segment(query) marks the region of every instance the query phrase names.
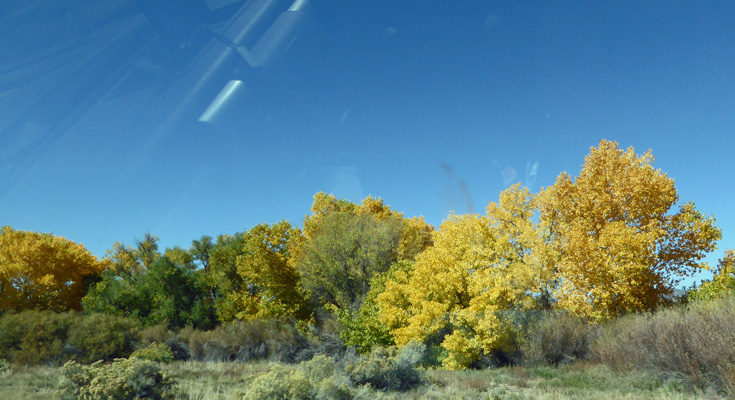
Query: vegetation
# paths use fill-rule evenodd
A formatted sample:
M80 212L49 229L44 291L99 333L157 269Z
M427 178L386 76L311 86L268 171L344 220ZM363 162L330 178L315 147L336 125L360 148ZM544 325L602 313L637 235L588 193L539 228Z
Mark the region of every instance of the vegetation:
M735 328L735 251L727 250L712 280L692 289L681 305L672 295L681 278L707 268L701 258L714 249L721 234L713 219L686 202L673 210L679 199L672 179L653 167L653 154L619 149L616 142L603 141L587 155L578 178L562 173L552 185L535 194L518 184L510 187L480 215L450 215L437 230L419 217L408 218L372 196L357 204L319 192L301 229L286 221L258 225L238 233L195 239L189 248L158 249L158 238L148 232L131 247L117 242L103 259L97 259L80 245L52 235L2 228L0 235L0 392L17 397L105 398L238 399L281 398L328 399L377 398L625 398L695 398L704 394L735 396Z

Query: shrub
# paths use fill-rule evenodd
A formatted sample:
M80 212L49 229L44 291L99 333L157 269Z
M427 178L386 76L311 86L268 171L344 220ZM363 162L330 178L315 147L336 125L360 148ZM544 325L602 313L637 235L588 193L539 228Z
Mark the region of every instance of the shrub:
M617 370L624 370L632 367L651 371L669 378L678 379L685 376L693 385L700 387L711 386L730 395L735 395L735 340L735 330L732 325L735 318L735 297L724 297L713 301L692 303L685 307L674 308L658 312L625 317L605 327L593 348L594 357L599 361Z
M424 377L415 367L424 359L425 345L412 341L398 352L394 347L374 347L368 355L346 357L344 364L345 374L357 385L369 384L376 389L383 389L404 391L423 383Z
M176 394L174 381L161 372L157 364L151 361L131 358L132 359L117 359L110 364L104 364L100 361L88 366L82 365L72 361L67 362L61 369L61 380L56 395L63 400L102 399L173 399Z
M5 358L14 364L29 365L35 365L45 363L59 364L74 357L74 351L65 346L68 331L76 320L76 313L66 313L58 314L51 311L34 311L30 310L14 314L5 314L0 320L0 357Z
M6 377L12 373L12 371L8 362L4 359L0 359L0 377Z
M4 357L15 364L28 365L35 365L48 363L60 365L69 360L92 362L100 359L111 360L117 357L126 357L133 351L138 335L137 324L132 320L121 317L102 315L86 316L74 313L56 313L49 311L26 311L16 314L6 314L0 320L0 357Z
M590 347L594 339L596 328L583 320L565 312L549 312L528 326L520 347L523 358L523 363L528 366L551 365L563 365L579 360L587 360L591 357Z
M116 358L126 358L132 353L139 338L140 334L137 322L133 319L117 316L98 314L93 314L86 316L80 316L70 330L68 337L68 345L78 353L74 360L89 363L100 360L111 361Z
M191 358L200 361L235 361L244 362L260 359L268 359L290 363L302 359L300 354L310 347L309 340L300 331L295 324L288 321L274 319L268 320L234 321L224 324L213 330L205 332L196 330L189 327L180 331L177 340L178 345L186 348Z
M174 358L173 353L168 345L164 343L152 343L146 347L136 350L131 354L130 358L134 358L164 363L170 363Z
M267 373L256 378L251 384L247 392L240 392L235 394L234 399L253 400L290 399L345 400L353 398L352 384L342 371L337 368L333 359L322 355L307 362L303 362L296 367L287 367L280 365L276 365Z
M191 326L183 329L178 333L169 330L166 324L158 324L146 328L141 331L139 343L140 346L148 346L155 343L165 343L170 349L173 355L173 360L187 360L190 358L189 347L186 343L182 341L185 337L190 336L194 330Z

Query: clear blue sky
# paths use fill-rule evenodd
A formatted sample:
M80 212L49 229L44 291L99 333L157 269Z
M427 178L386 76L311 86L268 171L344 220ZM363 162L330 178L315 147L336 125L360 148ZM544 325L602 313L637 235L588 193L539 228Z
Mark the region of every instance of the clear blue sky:
M322 190L356 202L372 194L408 216L421 215L437 227L451 210L481 212L507 186L520 180L534 191L553 182L562 170L576 176L589 149L605 138L642 152L652 148L656 166L674 178L682 201L694 201L701 212L715 215L724 237L708 260L714 266L725 248L735 248L735 222L732 150L735 146L735 3L724 1L516 1L299 1L263 18L259 28L237 42L255 62L233 62L235 52L199 27L172 33L157 26L184 26L174 20L157 25L144 18L133 1L117 0L92 10L64 9L63 14L90 20L71 26L55 25L54 8L36 26L26 21L33 9L5 19L0 47L7 56L0 64L0 169L0 225L61 235L83 244L99 257L117 240L129 244L149 231L161 238L160 245L188 247L194 238L242 231L256 224L286 219L300 226L315 193ZM206 19L187 9L170 18L189 18L225 37L226 22L241 4L212 0ZM228 81L240 82L236 95L207 122L196 121ZM211 68L218 55L227 53L232 64Z

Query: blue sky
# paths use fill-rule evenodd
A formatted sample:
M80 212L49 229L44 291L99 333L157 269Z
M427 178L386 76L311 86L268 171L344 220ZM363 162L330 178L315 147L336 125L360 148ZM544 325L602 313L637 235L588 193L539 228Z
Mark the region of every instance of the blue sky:
M334 0L297 2L292 13L274 14L257 35L244 36L239 44L260 61L254 67L231 55L215 72L211 56L229 52L221 41L213 44L197 58L180 55L145 34L150 28L134 6L118 0L116 8L95 11L109 16L88 32L81 28L63 39L86 46L59 51L47 38L54 25L33 30L27 24L3 27L37 48L2 42L18 63L48 55L45 76L34 81L19 79L7 71L13 59L0 63L0 113L0 215L0 223L20 229L51 232L82 243L100 257L116 240L129 244L149 231L161 238L161 245L188 247L193 239L240 231L260 223L287 219L299 226L319 190L357 202L368 195L377 196L408 216L421 215L437 227L449 212L480 212L508 185L520 181L535 191L552 183L562 170L576 176L589 149L605 138L642 152L652 148L656 167L674 178L682 201L694 201L701 212L715 215L724 235L718 250L707 259L713 266L726 248L735 248L735 223L732 150L735 119L735 7L731 2L490 1L365 2L349 5ZM229 81L241 82L238 93L207 122L196 120ZM42 104L44 94L65 80L71 89ZM108 69L76 70L91 65L89 60L109 60ZM150 76L164 78L135 86ZM63 130L49 126L64 120Z

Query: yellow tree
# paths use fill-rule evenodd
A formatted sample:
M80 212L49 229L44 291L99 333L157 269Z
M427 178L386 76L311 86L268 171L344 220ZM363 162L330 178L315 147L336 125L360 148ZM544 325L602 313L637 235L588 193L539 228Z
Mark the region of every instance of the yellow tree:
M60 237L49 234L15 230L8 225L0 229L0 310L46 309L56 311L79 310L88 285L105 269L105 265L81 245Z
M693 203L684 203L674 215L668 212L678 200L673 179L653 167L654 158L650 151L637 156L632 147L625 150L619 149L617 143L603 140L586 158L579 176L574 180L566 173L560 174L555 183L540 194L539 203L542 221L556 232L556 244L559 254L556 269L560 284L554 294L560 307L595 320L605 320L630 311L653 310L670 295L682 276L690 275L706 266L699 262L707 252L714 250L721 233L714 223L714 218L706 216L696 210Z
M286 221L282 221L273 225L261 224L250 229L244 234L242 253L236 260L237 272L243 283L239 291L229 292L228 297L236 309L236 317L240 319L266 318L280 316L286 316L306 320L311 317L311 313L304 299L305 295L299 284L299 273L289 262L292 251L302 239L301 231Z
M538 233L539 228L532 220L534 213L533 199L527 189L516 185L502 193L498 203L489 203L486 215L454 215L444 222L434 236L434 245L418 255L412 269L407 271L398 271L385 283L386 289L376 299L380 312L380 319L388 326L398 345L403 345L412 340L422 341L434 335L447 333L440 345L450 352L444 363L451 370L465 368L482 355L502 347L511 333L502 312L507 310L537 307L536 298L549 279L548 264L534 252L534 248L543 244Z

